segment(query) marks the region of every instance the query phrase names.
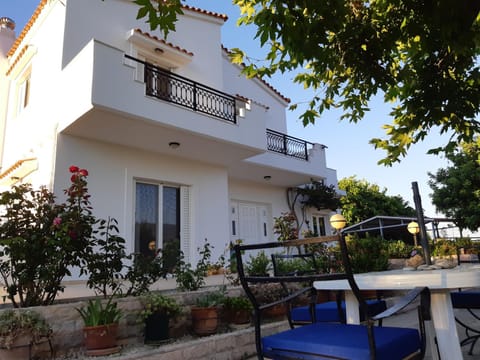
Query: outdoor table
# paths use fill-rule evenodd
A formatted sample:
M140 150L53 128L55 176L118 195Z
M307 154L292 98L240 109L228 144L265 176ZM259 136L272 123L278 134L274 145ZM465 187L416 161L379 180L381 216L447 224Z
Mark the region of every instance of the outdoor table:
M480 265L476 265L462 265L452 269L430 270L397 270L356 274L354 276L359 288L363 290L408 290L418 286L428 286L431 292L431 311L434 331L437 339L439 351L443 359L463 359L450 295L450 291L462 288L480 287ZM347 280L333 280L329 281L314 282L314 288L321 290L345 290L345 295L347 323L359 323L359 309L357 300L352 292ZM439 359L435 346L435 340L430 331L429 332L431 350L433 359Z

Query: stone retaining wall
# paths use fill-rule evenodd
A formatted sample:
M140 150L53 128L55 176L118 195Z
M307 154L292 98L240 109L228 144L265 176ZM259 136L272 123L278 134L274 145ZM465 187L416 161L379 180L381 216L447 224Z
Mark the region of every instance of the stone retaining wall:
M56 355L60 357L81 352L83 345L83 321L80 315L76 309L87 305L87 299L80 301L59 303L59 304L47 306L42 306L31 308L41 314L51 326L53 330L52 342ZM119 309L122 309L123 316L119 324L119 328L118 341L119 345L126 345L143 344L143 324L138 322L137 314L141 309L141 304L138 297L127 297L117 299ZM184 305L185 315L178 320L173 326L172 331L175 337L181 337L190 330L191 322L189 307L195 303L196 298L213 289L205 289L200 291L183 293L169 291L164 294L175 298L180 304ZM228 294L233 296L238 295L243 291L241 288L232 288L228 290ZM184 359L190 359L189 356Z

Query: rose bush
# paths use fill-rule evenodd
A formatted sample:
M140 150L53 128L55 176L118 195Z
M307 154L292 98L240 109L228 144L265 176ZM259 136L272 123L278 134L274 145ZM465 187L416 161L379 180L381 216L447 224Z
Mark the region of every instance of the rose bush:
M30 184L22 184L0 194L0 204L2 208L2 217L0 225L0 274L7 293L7 297L15 307L23 307L52 304L58 293L64 290L62 283L64 277L70 275L72 267L79 267L82 275L86 272L86 259L90 257L97 242L95 226L99 221L92 214L86 179L88 171L72 165L69 169L71 175L71 186L65 190L66 198L65 203L57 203L54 193L43 187L35 191Z

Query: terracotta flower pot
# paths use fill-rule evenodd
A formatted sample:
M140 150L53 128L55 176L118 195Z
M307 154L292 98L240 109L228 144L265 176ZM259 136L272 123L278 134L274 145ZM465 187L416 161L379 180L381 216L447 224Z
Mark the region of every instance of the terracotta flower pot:
M87 327L84 327L83 331L84 335L84 342L86 350L87 355L91 355L95 356L112 354L120 351L120 347L117 345L117 341L118 323L103 325Z
M192 307L191 310L192 321L192 325L194 333L200 336L204 336L209 335L216 333L218 326L218 311L217 307Z
M237 310L232 309L228 309L226 310L225 311L225 319L229 322L235 324L246 324L250 322L251 318L251 312L252 311L243 309Z

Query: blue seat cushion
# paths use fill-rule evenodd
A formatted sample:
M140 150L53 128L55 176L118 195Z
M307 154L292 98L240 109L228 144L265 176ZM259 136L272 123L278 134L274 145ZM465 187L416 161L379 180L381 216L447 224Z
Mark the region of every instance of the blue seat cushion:
M452 304L454 308L468 308L475 309L473 308L480 309L480 291L457 291L451 293Z
M316 322L340 322L341 320L338 313L337 304L335 301L331 301L323 303L315 304ZM292 309L291 312L291 319L295 322L311 322L310 307L308 306L300 306ZM369 315L373 316L386 310L386 302L383 300L367 300ZM345 300L341 302L341 307L343 314L343 319L345 319L346 313ZM363 314L361 316L361 321L365 320Z
M306 359L310 360L330 357L344 359L371 360L366 326L360 325L354 325L334 323L314 323L285 331L262 338L262 346L264 356L273 359L282 359L290 357L297 359ZM421 340L418 329L389 327L374 327L377 360L393 360L402 359L413 353L421 351Z

